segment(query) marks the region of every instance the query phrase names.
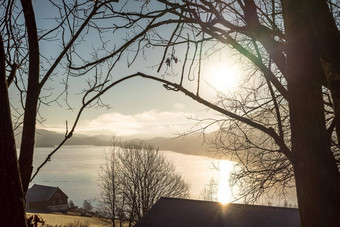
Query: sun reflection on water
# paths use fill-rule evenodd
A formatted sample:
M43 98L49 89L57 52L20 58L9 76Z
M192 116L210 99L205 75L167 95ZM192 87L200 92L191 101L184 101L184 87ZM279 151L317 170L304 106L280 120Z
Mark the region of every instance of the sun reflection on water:
M223 204L226 204L232 201L233 197L229 183L229 178L234 166L233 162L225 160L220 160L219 163L219 170L220 176L218 188L218 193L217 198L218 196L218 201Z

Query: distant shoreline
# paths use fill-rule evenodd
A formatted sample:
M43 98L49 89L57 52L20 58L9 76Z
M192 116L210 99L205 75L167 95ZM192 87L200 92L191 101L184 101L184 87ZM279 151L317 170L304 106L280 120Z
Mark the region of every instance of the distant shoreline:
M234 161L227 158L224 158L219 156L215 153L207 151L192 152L183 152L169 149L159 148L159 150L173 152L185 155L188 155L206 157L215 159L219 159L223 160ZM64 145L59 149L70 147L110 147L110 145ZM53 146L35 146L35 148L54 148L59 145L55 145ZM203 154L206 153L208 154Z

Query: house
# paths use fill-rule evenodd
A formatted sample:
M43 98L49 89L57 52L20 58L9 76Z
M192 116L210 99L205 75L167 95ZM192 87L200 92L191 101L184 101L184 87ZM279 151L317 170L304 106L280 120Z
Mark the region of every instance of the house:
M221 227L225 226L232 227L300 227L299 213L297 208L291 208L275 207L254 205L238 204L228 204L224 205L217 202L213 202L194 200L171 198L166 198L162 197L150 210L134 227L154 227L158 226L167 227L179 227L183 226L188 227L208 227L212 226L217 227Z
M56 187L41 185L34 184L31 188L28 189L26 196L26 210L31 211L29 210L50 211L67 211L68 205L68 200L67 202L68 197L60 188Z

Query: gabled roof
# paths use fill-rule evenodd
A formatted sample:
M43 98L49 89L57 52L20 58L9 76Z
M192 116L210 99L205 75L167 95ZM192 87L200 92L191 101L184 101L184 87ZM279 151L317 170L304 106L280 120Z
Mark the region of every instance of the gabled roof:
M160 226L165 227L176 227L180 226L193 227L205 227L212 226L221 227L225 226L232 227L253 227L257 226L266 227L300 227L299 213L297 208L288 208L264 206L240 204L230 204L222 205L221 203L195 200L168 198L162 197L143 218L143 219L136 224L135 227L156 227Z
M59 190L63 193L58 187L54 187L50 186L40 185L35 184L30 188L28 190L26 196L26 202L31 202L46 201L48 200Z

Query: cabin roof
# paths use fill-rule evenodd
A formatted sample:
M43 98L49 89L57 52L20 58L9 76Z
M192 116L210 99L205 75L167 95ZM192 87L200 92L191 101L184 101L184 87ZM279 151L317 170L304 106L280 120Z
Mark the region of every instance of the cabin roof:
M213 202L196 200L169 198L162 197L150 210L134 227L152 227L161 226L166 227L185 226L189 227L190 226L200 227L207 226L227 226L231 227L236 226L249 227L260 226L264 227L268 226L283 227L300 227L299 213L297 208L289 208L265 206L238 204L228 204L224 205L217 202Z
M58 187L47 186L43 185L34 184L31 188L28 189L26 196L26 202L32 202L45 201L49 200L59 189L63 194L67 195L61 191Z

